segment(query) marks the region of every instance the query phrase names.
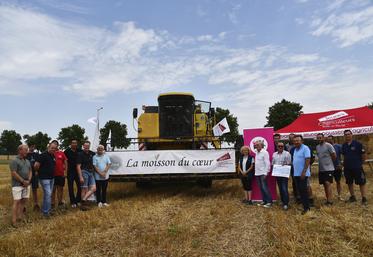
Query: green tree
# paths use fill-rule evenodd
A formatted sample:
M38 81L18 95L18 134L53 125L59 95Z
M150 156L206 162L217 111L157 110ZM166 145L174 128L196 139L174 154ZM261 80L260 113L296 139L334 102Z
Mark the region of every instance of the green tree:
M266 127L273 127L275 131L276 130L280 129L290 124L297 118L298 118L302 111L303 106L298 103L294 102L291 102L284 99L283 98L280 102L276 102L273 106L269 107L268 116L266 117L267 121Z
M20 144L22 144L21 139L22 139L20 134L19 134L14 130L4 130L1 135L0 138L0 142L1 148L3 148L5 153L8 155L8 159L9 159L9 155L16 154L17 154L17 149Z
M69 145L72 139L73 140L74 139L78 141L78 144L82 144L84 141L88 139L84 134L85 134L85 129L76 124L73 125L68 127L62 128L58 135L58 139L61 143L62 148L66 149Z
M126 125L119 122L117 121L111 120L107 122L106 123L104 127L100 129L100 144L104 145L106 149L107 142L109 135L110 129L111 131L111 138L110 142L113 149L118 148L127 148L130 144L130 140L126 138L127 134L127 127Z
M232 114L228 111L230 110L217 107L215 113L216 122L218 122L225 118L226 118L230 129L230 132L225 134L221 136L221 140L230 143L235 143L239 135L238 128L239 125L237 121L237 117L236 117Z
M45 133L43 133L39 131L35 134L30 136L31 135L27 135L27 134L23 136L24 139L27 144L34 144L36 149L40 151L45 151L49 142L52 139Z

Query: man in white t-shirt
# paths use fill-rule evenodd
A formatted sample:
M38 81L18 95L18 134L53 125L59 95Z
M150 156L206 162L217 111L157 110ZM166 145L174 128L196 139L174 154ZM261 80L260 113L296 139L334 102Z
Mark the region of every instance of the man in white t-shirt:
M271 194L268 187L267 180L266 181L267 176L270 171L270 165L269 154L264 148L263 150L264 145L263 141L257 141L255 144L256 148L255 153L255 174L256 180L261 191L263 201L260 205L264 207L269 208L272 206L272 199Z

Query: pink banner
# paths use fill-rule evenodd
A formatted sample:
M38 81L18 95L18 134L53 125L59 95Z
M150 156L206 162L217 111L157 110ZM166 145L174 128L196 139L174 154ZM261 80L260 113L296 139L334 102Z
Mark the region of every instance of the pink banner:
M254 150L253 143L259 140L263 141L265 145L264 147L268 152L270 157L270 161L272 161L272 156L274 152L274 146L273 135L274 131L273 128L260 128L256 129L244 129L243 132L244 140L244 144L249 147L254 156ZM275 177L272 177L272 171L267 178L267 182L274 202L277 198L276 182ZM255 180L253 181L252 200L258 201L262 200L260 189Z

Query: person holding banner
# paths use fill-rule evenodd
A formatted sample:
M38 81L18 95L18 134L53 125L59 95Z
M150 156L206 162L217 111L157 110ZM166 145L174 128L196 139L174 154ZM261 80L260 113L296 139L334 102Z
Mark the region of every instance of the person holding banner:
M263 202L259 205L269 209L272 205L272 197L268 187L267 181L266 179L271 167L269 157L269 152L262 148L264 148L264 142L262 141L257 141L255 144L255 176L262 195Z
M273 155L272 161L273 169L272 176L275 176L279 190L282 204L284 210L288 210L289 201L288 186L288 180L290 175L291 167L291 157L290 153L284 150L285 146L283 142L278 142L277 145L277 150Z
M294 176L295 182L300 194L301 200L303 206L303 210L302 215L307 213L310 209L310 205L308 191L308 181L311 174L310 169L311 153L309 147L308 147L302 143L303 139L302 135L295 135L294 138L294 144L295 148L294 149L293 160Z
M238 171L239 171L241 176L241 180L245 194L245 198L241 201L246 204L251 205L253 204L252 201L251 195L252 191L252 181L254 177L254 164L253 159L250 155L249 153L250 153L249 147L245 146L242 146L240 150L241 154L241 156L239 160Z

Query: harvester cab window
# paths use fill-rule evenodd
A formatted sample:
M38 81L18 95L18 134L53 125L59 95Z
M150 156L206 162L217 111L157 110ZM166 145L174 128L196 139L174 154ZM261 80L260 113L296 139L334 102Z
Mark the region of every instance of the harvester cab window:
M194 97L189 95L168 95L159 97L158 101L159 105L159 118L160 138L170 138L189 137L193 137L193 125L194 103Z
M209 113L211 106L211 102L204 101L198 100L196 100L195 103L196 110L194 111L197 113L207 113L205 114Z

